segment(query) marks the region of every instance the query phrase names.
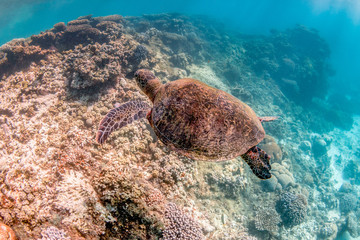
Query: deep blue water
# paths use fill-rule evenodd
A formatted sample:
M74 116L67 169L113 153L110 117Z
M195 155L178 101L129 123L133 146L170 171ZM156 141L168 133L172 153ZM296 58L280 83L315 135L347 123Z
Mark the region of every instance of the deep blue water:
M126 16L170 12L175 12L187 14L203 14L220 20L230 29L244 33L267 34L273 28L280 30L292 27L296 24L301 24L318 29L322 37L326 39L332 51L331 62L336 72L335 76L330 80L335 91L341 90L358 93L360 88L360 32L360 4L355 0L344 1L340 0L296 0L292 1L278 0L260 0L256 1L248 0L190 0L176 1L160 0L154 1L94 0L64 0L60 1L50 0L0 0L0 45L14 38L26 37L52 27L57 22L66 22L83 15L93 14L95 16L118 14Z

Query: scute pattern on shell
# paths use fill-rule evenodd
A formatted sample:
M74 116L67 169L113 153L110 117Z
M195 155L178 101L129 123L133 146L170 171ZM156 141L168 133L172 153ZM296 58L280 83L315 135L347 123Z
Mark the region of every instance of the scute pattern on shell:
M192 79L181 79L169 83L163 86L159 91L154 100L154 106L149 120L153 127L156 134L165 144L178 151L182 154L196 160L217 161L228 160L243 154L252 147L258 144L264 137L265 133L261 124L253 110L247 105L231 95L223 91L211 87L199 81Z

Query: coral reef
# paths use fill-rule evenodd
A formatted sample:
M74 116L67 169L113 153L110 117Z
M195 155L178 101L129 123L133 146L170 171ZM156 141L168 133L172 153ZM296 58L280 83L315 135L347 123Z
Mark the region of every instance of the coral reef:
M283 192L280 197L276 204L276 209L279 213L281 217L282 221L285 226L289 226L289 227L297 225L303 222L307 214L307 201L304 195L300 194L296 194L291 192Z
M165 214L166 223L164 232L163 233L163 240L175 240L179 239L180 240L191 239L198 240L205 239L199 226L196 222L190 218L173 203L168 203L166 207Z
M107 209L100 203L99 198L90 183L86 180L82 174L78 172L71 171L64 174L62 180L55 189L57 198L54 201L55 208L65 213L61 223L67 225L71 225L78 229L83 234L93 235L94 236L102 234L105 232L105 223L115 221ZM88 210L90 209L95 209L96 215L89 211Z
M360 166L358 162L353 160L350 160L346 165L343 170L343 175L344 179L348 180L357 185L360 185Z
M269 39L261 39L257 41L248 41L243 44L246 54L245 62L249 65L259 74L267 74L277 81L289 98L291 98L299 102L307 103L315 96L323 96L326 92L328 84L326 79L332 72L327 63L330 53L328 45L319 35L315 29L310 29L304 26L299 25L292 29L289 29L284 32L273 30Z
M339 199L339 203L340 211L345 214L351 211L356 209L358 206L358 197L356 196L352 193L346 193L341 195Z
M205 176L206 181L211 185L215 185L217 186L219 190L223 192L225 197L230 198L236 199L246 188L247 186L247 181L243 176L239 175L239 170L238 168L234 168L229 171L223 172L222 173L212 172L207 173Z
M41 234L42 238L38 240L70 240L70 237L67 236L66 232L57 228L53 226L50 226L42 231Z
M48 53L53 52L50 50L44 50L37 46L30 45L28 40L24 39L15 39L5 44L0 47L0 78L5 74L9 74L15 71L22 69L26 69L31 63L40 61L45 58Z
M320 227L319 236L320 237L324 239L328 239L331 240L336 238L338 231L337 225L333 223L326 223Z
M119 76L121 72L121 68L119 62L123 59L117 55L124 52L121 48L117 49L110 45L102 44L104 45L96 44L83 47L78 46L68 55L66 60L68 67L67 71L70 79L70 87L77 89L82 89L86 88L109 81L114 81L115 78Z
M266 190L273 191L286 189L287 187L295 185L295 180L293 175L290 171L290 166L288 163L288 161L284 160L282 164L276 163L272 164L272 172L273 176L272 177L269 181L265 181L262 183Z
M268 135L266 135L261 144L261 149L263 149L267 154L271 156L271 161L274 162L279 162L282 160L283 156L282 151L280 147L276 142L274 138Z
M256 229L262 231L277 232L279 229L279 225L281 221L280 216L276 211L274 208L269 208L271 207L266 208L265 207L258 209L255 214L255 225Z
M347 232L355 237L358 232L359 208L354 205L357 190L356 165L358 146L349 140L340 140L343 131L335 130L330 134L323 134L335 126L350 126L348 119L337 106L345 101L332 96L331 106L318 98L324 95L327 83L326 76L331 73L326 63L329 53L327 46L316 31L299 26L283 31L273 31L270 36L251 36L225 31L222 25L206 18L185 16L178 14L160 14L137 17L124 17L117 15L100 17L84 16L67 23L57 23L50 29L26 39L14 40L0 47L0 221L13 229L19 239L177 239L181 238L222 240L227 239L311 239L315 236L331 238L339 232ZM258 180L240 158L218 163L196 162L167 149L157 138L144 119L113 133L106 144L99 146L94 141L98 121L111 109L128 100L148 100L139 90L132 75L139 68L150 68L164 82L184 77L192 77L232 94L250 105L258 116L281 116L276 122L263 124L268 135L260 146L271 155L273 177L265 181ZM338 165L334 165L343 160L344 164L339 170L352 186L343 185L339 191L331 184ZM355 120L347 139L355 139L357 126ZM304 103L315 97L316 109L307 108ZM347 152L356 152L350 157ZM296 194L288 191L298 190Z
M357 238L359 236L360 232L360 228L358 219L354 214L350 214L347 216L346 223L346 229L353 238Z

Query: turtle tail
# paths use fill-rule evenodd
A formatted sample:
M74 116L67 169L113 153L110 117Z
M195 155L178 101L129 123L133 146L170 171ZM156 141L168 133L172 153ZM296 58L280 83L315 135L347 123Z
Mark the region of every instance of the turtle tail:
M151 108L146 102L138 101L129 101L116 108L110 110L107 114L102 120L99 125L98 131L96 136L96 140L99 144L103 144L110 134L117 129L125 126L131 123L136 120L144 118Z
M270 161L269 162L270 158L271 157L258 147L254 146L241 156L250 167L253 172L258 178L263 179L267 179L271 178L271 174L270 172L271 168Z

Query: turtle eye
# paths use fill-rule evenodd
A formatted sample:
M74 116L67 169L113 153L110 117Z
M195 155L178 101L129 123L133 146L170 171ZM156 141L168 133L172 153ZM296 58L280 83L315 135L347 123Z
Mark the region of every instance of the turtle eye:
M136 80L137 84L140 88L140 89L144 90L147 84L147 80L143 78L139 77L136 77Z
M155 75L149 70L145 69L140 69L136 71L134 75L136 78L137 83L141 89L144 89L149 81L155 79Z

